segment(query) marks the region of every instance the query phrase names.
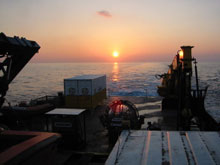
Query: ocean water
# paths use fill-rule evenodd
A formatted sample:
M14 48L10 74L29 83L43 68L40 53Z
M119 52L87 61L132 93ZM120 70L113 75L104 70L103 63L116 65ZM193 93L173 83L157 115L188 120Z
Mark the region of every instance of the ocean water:
M29 63L19 74L13 81L10 85L6 98L12 105L22 101L29 101L36 98L47 95L56 95L58 91L63 91L64 88L63 81L64 78L69 78L77 75L88 74L106 74L107 78L107 91L109 96L158 96L157 92L157 86L162 82L155 78L155 74L161 74L167 72L169 63L163 62L165 63ZM199 81L202 87L209 85L207 97L205 103L206 109L215 116L220 117L220 65L217 63L198 63Z

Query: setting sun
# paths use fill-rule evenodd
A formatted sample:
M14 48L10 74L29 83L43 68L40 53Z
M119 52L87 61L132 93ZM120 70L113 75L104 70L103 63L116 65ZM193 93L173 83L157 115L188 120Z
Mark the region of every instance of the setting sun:
M113 52L113 57L117 58L119 55L120 54L116 51Z

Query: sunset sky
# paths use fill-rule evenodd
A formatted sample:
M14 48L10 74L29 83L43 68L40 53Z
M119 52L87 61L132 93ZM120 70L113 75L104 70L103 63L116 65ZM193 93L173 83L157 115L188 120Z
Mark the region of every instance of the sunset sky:
M182 1L178 0L0 0L0 31L9 36L22 36L38 42L41 47L40 51L32 60L32 62L113 62L117 60L111 55L116 50L119 54L117 62L160 61L171 61L181 45L194 45L193 54L199 61L213 61L220 60L220 0L186 0Z

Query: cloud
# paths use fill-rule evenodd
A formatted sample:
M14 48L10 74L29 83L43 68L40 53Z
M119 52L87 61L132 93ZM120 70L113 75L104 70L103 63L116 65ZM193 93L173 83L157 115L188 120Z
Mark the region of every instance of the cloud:
M97 11L97 14L101 16L109 18L113 16L108 12L109 11L103 10L101 11Z

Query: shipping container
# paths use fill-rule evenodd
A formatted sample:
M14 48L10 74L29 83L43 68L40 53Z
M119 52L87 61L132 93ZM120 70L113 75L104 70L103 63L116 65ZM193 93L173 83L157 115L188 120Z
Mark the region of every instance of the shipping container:
M77 108L94 108L106 98L106 75L79 75L81 76L76 76L71 78L65 79L64 80L64 89L65 101L65 105L66 107Z
M79 75L81 76L76 76L71 78L65 79L64 80L64 92L65 96L75 96L73 95L79 96L94 95L99 92L105 89L106 89L106 75Z

